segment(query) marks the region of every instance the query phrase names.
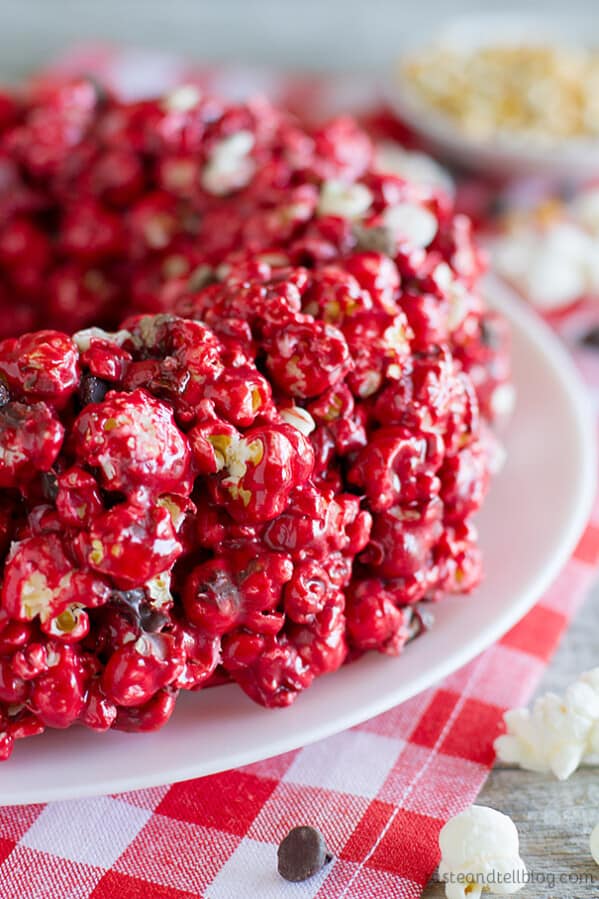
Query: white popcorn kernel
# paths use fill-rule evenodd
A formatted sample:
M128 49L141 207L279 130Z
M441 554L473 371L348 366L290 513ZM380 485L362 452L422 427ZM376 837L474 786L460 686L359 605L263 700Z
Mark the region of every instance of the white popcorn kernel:
M497 419L502 420L508 419L511 415L515 407L516 399L516 390L513 384L505 383L497 386L491 395L490 404L493 416Z
M27 461L27 456L25 452L18 447L4 446L0 446L0 462L9 469L18 465L23 462Z
M590 850L593 858L597 865L599 865L599 823L594 828L590 836Z
M21 610L23 617L27 620L32 620L38 616L43 623L51 618L54 607L71 588L72 576L71 571L63 576L55 587L50 587L45 574L39 571L35 571L21 583Z
M442 290L447 291L450 289L455 279L452 271L450 267L447 263L443 262L436 266L433 272L433 276L438 285Z
M417 248L425 248L433 241L438 229L438 223L434 214L424 207L413 203L406 202L391 206L386 209L382 216L384 224L401 240L405 241Z
M363 217L369 209L373 200L373 195L367 186L360 183L348 183L337 180L328 180L322 184L317 210L320 216L330 215L348 219L358 219Z
M491 808L475 805L449 820L442 829L439 836L439 843L442 855L438 874L445 883L446 896L450 899L479 899L483 891L491 890L501 895L510 895L519 891L526 882L527 874L526 868L519 854L519 836L513 821L507 816Z
M52 668L57 666L60 662L61 658L58 652L53 649L48 649L46 659L46 664L48 668Z
M145 586L148 596L151 601L153 606L158 608L172 604L171 585L171 575L170 571L165 571L155 576L146 582Z
M494 745L498 756L502 761L518 765L526 769L543 773L552 772L559 780L565 780L584 762L592 763L598 760L599 744L599 667L580 676L576 682L568 687L562 698L550 692L536 699L531 712L527 709L513 709L504 714L507 733L497 738Z
M101 340L121 346L132 337L131 333L126 330L120 330L116 332L109 332L97 327L91 327L75 333L72 338L80 353L87 351L90 347L93 340Z
M457 280L453 280L448 290L449 312L448 310L447 324L449 331L453 332L460 327L472 307L472 300L471 296L464 285Z
M504 468L507 458L507 451L504 445L498 441L496 441L493 448L489 454L489 470L492 476L498 475Z
M79 603L72 603L57 616L50 621L49 630L51 635L59 637L72 633L79 624L84 613L84 606Z
M175 499L167 495L164 495L157 500L157 506L167 510L171 518L174 527L177 532L179 532L186 517L186 511L184 507L182 508L179 502Z
M261 439L250 440L238 435L214 435L208 439L213 446L218 471L226 471L227 475L222 484L235 494L241 495L246 494L249 502L250 494L246 491L239 489L239 483L246 473L249 461L255 465L259 465L264 455L264 445Z
M285 422L298 430L305 436L307 436L314 431L316 426L314 420L308 411L301 407L297 406L293 406L280 411L281 417Z
M440 289L446 294L448 305L447 325L450 332L454 331L461 325L474 304L472 296L460 281L456 279L450 267L445 263L441 263L434 269L433 276Z
M383 173L395 174L411 183L435 189L440 189L450 196L455 194L455 186L448 172L429 156L420 152L406 150L393 141L383 141L376 146L374 163L377 170Z
M248 131L240 131L230 136L224 138L214 146L209 160L203 170L201 178L202 187L209 193L218 196L223 196L247 185L255 171L255 164L250 155L254 145L254 135Z
M189 84L184 84L176 88L167 94L163 101L163 107L169 112L177 112L184 113L194 108L201 100L202 94L200 90L197 86Z
M361 398L366 398L373 395L380 387L382 382L382 374L377 371L368 371L362 374L361 374L357 392Z
M154 658L162 662L166 657L166 647L164 639L160 634L144 634L135 640L134 647L135 651L141 656L145 658Z

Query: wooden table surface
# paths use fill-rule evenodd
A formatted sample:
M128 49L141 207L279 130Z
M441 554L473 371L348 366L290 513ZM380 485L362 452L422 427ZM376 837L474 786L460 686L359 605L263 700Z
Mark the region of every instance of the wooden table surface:
M499 764L492 772L476 803L487 805L507 814L514 820L520 835L521 855L534 878L517 894L524 899L599 899L599 868L591 857L588 843L590 832L599 821L599 768L581 768L567 782L559 782L549 776L531 773ZM570 628L539 686L538 692L554 691L560 692L583 671L599 665L599 584L594 590ZM446 894L443 884L432 882L424 892L423 899L439 899Z

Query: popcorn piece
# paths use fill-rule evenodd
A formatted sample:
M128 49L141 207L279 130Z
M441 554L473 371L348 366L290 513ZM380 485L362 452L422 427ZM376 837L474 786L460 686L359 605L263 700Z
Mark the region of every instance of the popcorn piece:
M126 341L131 339L131 334L126 330L121 330L114 332L109 332L97 327L92 327L78 331L72 338L80 353L88 351L94 341L101 341L120 346Z
M183 84L172 90L164 99L164 108L170 112L186 113L195 108L201 100L202 96L201 92L197 86L190 84Z
M518 764L525 769L540 772L551 772L560 780L566 780L583 761L592 762L599 760L599 667L580 676L579 680L568 687L562 699L552 692L537 698L531 713L528 709L516 709L508 711L504 716L508 732L495 740L495 749L501 761Z
M370 190L364 185L360 183L351 184L336 180L328 180L323 183L318 206L318 213L322 216L328 215L351 219L360 219L369 209L373 200L373 196Z
M305 436L309 436L314 430L316 426L314 420L308 411L300 406L295 405L281 410L280 414L284 422L292 426L301 432Z
M445 881L446 896L450 899L478 899L484 890L491 890L501 895L510 895L519 891L526 881L526 868L519 854L519 839L516 827L509 817L491 808L475 805L449 820L438 835L442 858L439 868L439 877Z
M455 192L455 186L448 172L437 163L432 157L420 152L406 150L400 145L392 141L383 141L377 145L375 155L375 167L381 172L395 174L414 184L441 190L449 196L453 196Z
M240 131L235 134L223 139L214 147L209 160L203 171L201 180L202 186L207 192L216 196L223 196L245 186L253 176L256 167L250 156L251 151L254 145L254 137L249 131Z
M593 830L590 836L590 848L592 856L595 862L599 865L599 823Z
M496 387L491 395L490 403L493 413L500 422L509 419L515 407L516 399L516 391L512 384L501 384Z
M436 217L428 210L416 204L408 203L401 203L387 209L383 215L384 224L396 235L400 241L406 241L416 247L425 248L431 243L437 233L438 225Z

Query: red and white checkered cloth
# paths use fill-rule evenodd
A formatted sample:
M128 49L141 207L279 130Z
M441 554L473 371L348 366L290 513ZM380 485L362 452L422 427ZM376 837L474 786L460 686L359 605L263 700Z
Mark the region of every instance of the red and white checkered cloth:
M474 801L494 760L492 744L499 730L504 709L527 701L568 624L583 600L599 562L599 503L585 534L561 576L533 610L497 644L436 687L366 723L308 747L233 771L175 785L98 798L0 809L0 899L247 899L254 896L264 899L357 899L386 899L418 897L438 863L438 832L447 819ZM286 884L276 873L276 847L289 828L301 822L320 827L335 858L321 873L303 884ZM599 351L575 349L577 338L599 315L584 309L560 322L560 330L571 343L586 378L599 400ZM115 71L115 57L100 50L93 66L88 53L78 67L106 71L107 59ZM139 63L118 57L121 71L139 78ZM175 62L162 67L160 78L179 79Z

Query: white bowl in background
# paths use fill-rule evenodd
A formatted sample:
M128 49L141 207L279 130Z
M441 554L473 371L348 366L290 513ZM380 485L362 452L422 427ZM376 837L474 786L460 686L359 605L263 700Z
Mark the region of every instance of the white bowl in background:
M491 138L477 138L465 135L453 121L429 105L401 74L401 58L385 84L385 95L391 107L410 128L423 139L432 152L462 167L486 174L499 176L538 175L580 180L599 175L599 138L548 139L543 142L510 132L499 132ZM490 45L507 44L553 44L563 46L599 47L599 29L593 31L583 25L586 20L551 17L541 20L536 17L506 13L488 13L459 18L427 39L412 44L404 57L418 57L419 49L439 45L466 51Z

